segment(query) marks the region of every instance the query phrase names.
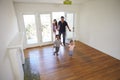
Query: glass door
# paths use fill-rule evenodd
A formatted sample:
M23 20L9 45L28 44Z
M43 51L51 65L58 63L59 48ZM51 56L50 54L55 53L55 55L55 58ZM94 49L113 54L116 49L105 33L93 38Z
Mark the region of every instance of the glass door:
M52 36L51 21L51 14L32 14L28 15L30 14L25 14L24 16L23 14L24 27L24 31L26 39L26 41L25 39L26 45L25 44L26 48L31 47L39 46L49 44L52 42ZM38 17L39 15L39 19Z
M58 23L60 20L61 16L65 16L65 20L67 21L69 26L71 30L71 31L70 33L67 28L66 31L67 29L66 34L66 38L67 40L74 39L74 15L73 13L57 12L52 12L52 14L50 13L45 13L41 14L43 13L38 14L40 13L34 14L26 14L21 16L23 16L24 26L24 31L26 39L25 41L26 43L25 47L32 47L39 46L43 45L50 44L55 40L55 34L53 34L52 27L52 23L53 19L56 19ZM61 40L63 40L62 38L61 36Z
M61 16L65 16L65 13L63 12L52 12L52 20L55 19L56 19L58 23L61 19L60 20Z
M41 35L42 37L41 38L42 44L52 42L52 33L51 29L52 31L51 26L51 15L49 14L40 14L40 21Z
M26 38L26 42L28 45L33 44L39 43L38 42L37 33L36 26L35 15L23 15L24 22L25 30Z
M65 21L67 21L68 24L71 30L71 32L68 29L66 29L66 42L69 42L70 39L74 39L74 14L73 13L65 13L65 12L52 12L52 20L55 19L59 22L61 20L60 18L61 18L61 16L64 16L65 17ZM61 37L62 38L62 37ZM54 40L54 39L53 40ZM61 39L62 40L62 39Z
M61 20L61 16L65 16L65 12L52 12L52 22L53 20L56 19L58 23ZM55 37L53 36L53 42L55 40ZM61 41L63 40L61 36ZM54 33L53 35L55 35ZM62 35L61 35L62 36Z
M67 40L74 39L74 14L72 13L66 13L66 21L67 21L69 26L71 30L71 32L67 29L66 28L67 32L66 30L66 36Z

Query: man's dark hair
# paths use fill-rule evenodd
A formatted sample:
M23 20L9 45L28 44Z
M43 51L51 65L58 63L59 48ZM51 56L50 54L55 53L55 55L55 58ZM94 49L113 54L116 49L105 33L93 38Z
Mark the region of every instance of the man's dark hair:
M64 16L61 16L61 18L64 18Z

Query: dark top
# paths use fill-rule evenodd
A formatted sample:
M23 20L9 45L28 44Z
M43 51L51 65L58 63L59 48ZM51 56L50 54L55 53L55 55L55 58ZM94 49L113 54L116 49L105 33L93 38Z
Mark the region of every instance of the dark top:
M65 21L62 23L60 20L58 24L59 25L60 29L59 27L59 32L64 33L62 32L66 32L66 26L68 26L67 22Z

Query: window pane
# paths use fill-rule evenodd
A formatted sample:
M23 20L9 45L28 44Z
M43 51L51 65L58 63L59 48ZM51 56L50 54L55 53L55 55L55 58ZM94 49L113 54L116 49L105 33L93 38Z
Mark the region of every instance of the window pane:
M52 39L51 36L52 38L51 31L51 25L50 14L40 14L41 27L42 31L42 42L48 42L52 41Z
M25 29L27 40L27 44L31 44L38 43L37 36L36 32L37 34L36 30L35 17L35 15L23 15L24 21Z
M67 21L69 26L71 30L71 33L67 28L67 39L72 39L73 37L73 29L74 21L73 23L74 17L73 13L67 13L66 20Z
M52 12L52 19L57 19L55 20L60 21L61 20L61 16L64 16L65 18L65 13L63 12Z

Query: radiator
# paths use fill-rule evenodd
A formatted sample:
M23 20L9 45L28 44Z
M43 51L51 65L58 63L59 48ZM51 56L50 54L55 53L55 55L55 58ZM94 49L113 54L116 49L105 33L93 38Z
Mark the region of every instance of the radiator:
M12 70L14 75L14 79L17 80L24 80L24 74L23 69L21 56L21 52L19 48L15 49L10 49L9 52L9 56L12 68Z
M25 62L24 54L23 49L23 40L24 34L22 33L17 33L15 37L13 39L9 44L8 46L9 56L11 64L12 70L14 75L14 79L17 80L24 80L24 75L23 66L22 66Z

